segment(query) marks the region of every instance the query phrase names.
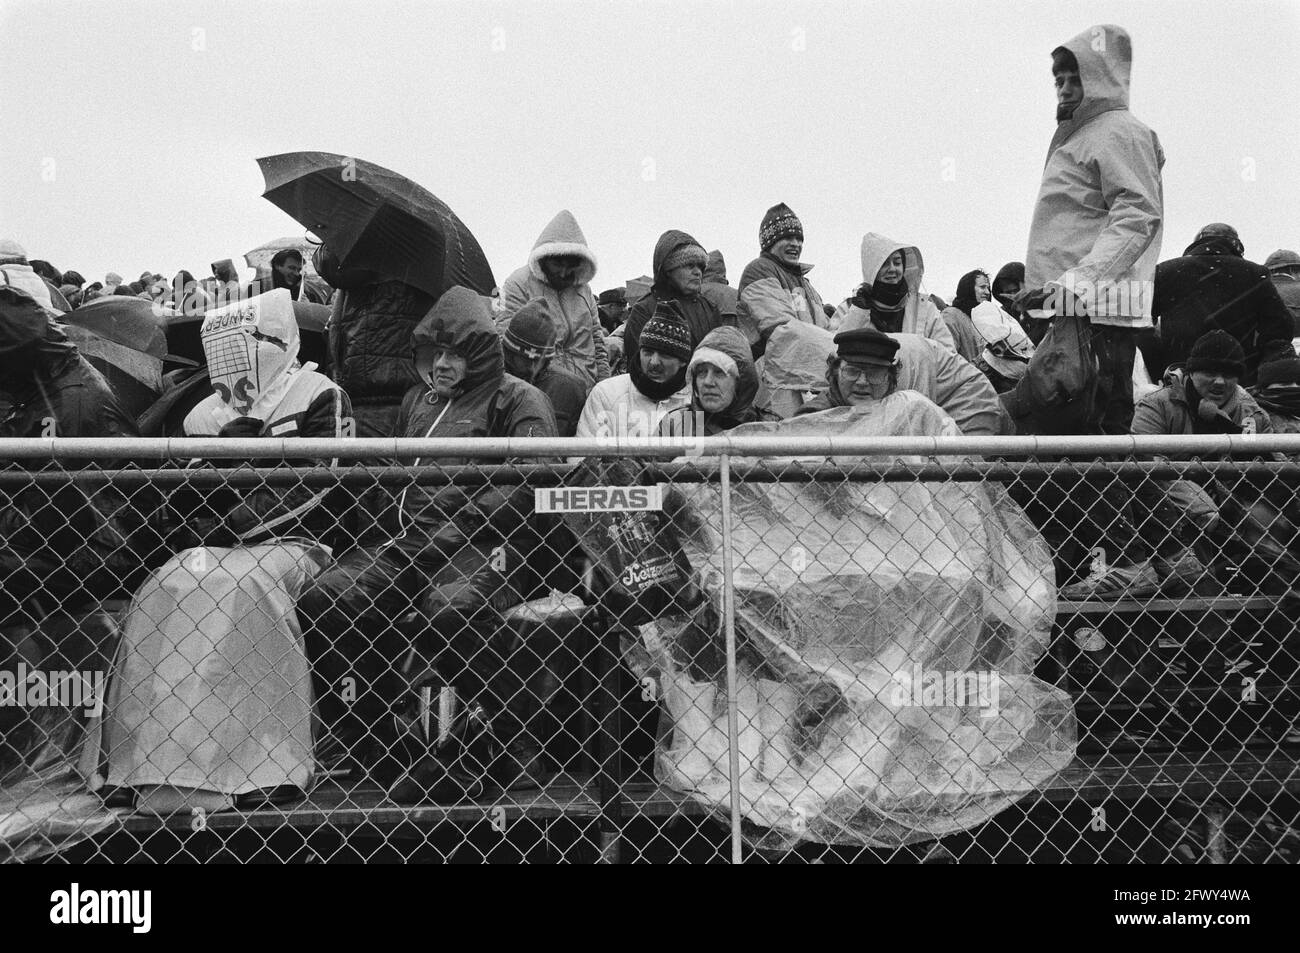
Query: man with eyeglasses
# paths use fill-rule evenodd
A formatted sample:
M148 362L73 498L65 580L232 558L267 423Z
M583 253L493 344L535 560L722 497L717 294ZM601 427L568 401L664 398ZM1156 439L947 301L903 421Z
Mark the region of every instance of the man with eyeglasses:
M829 406L863 406L882 400L897 389L899 368L896 356L900 346L898 341L888 335L869 327L842 332L833 338L838 350L828 361Z

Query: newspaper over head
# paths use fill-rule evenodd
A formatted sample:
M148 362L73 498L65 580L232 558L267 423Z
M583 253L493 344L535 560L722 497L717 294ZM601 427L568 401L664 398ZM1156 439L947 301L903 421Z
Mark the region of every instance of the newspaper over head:
M277 384L298 361L299 333L289 292L285 289L278 289L208 312L200 331L213 389L223 401L241 416L262 416L257 410L266 405Z

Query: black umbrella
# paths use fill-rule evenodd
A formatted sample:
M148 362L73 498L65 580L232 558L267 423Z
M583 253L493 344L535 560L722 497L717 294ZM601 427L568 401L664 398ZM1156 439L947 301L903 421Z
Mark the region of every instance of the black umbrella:
M398 280L438 297L449 287L460 284L487 296L495 285L491 269L476 239L445 203L420 186L391 171L366 161L324 152L296 152L257 159L266 182L263 196L319 237L338 258L343 269L370 270L386 278Z
M164 358L168 352L165 321L176 312L155 302L138 297L109 295L93 300L59 317L62 323L83 328L106 340L159 359Z

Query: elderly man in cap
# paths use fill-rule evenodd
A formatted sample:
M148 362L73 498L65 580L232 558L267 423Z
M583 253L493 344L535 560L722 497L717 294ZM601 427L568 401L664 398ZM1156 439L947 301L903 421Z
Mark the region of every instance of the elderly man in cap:
M628 306L626 287L603 290L598 297L597 302L600 324L607 334L611 333L621 325L626 318Z
M1270 278L1280 297L1292 315L1294 322L1294 335L1300 338L1300 254L1293 250L1279 249L1268 256L1264 263Z
M835 336L836 354L828 359L828 379L827 406L861 406L882 400L896 390L899 377L899 366L896 356L901 345L892 337L869 326L839 333Z
M1152 314L1157 321L1164 366L1148 368L1154 378L1160 376L1166 368L1187 362L1193 344L1211 329L1221 329L1235 338L1244 351L1242 386L1254 385L1259 364L1291 356L1295 322L1263 266L1244 259L1244 247L1235 229L1224 223L1213 223L1202 228L1182 256L1160 263L1156 268Z
M573 436L589 390L584 382L554 366L556 331L548 302L541 297L527 303L511 317L501 333L506 372L533 385L547 397L555 414L558 436Z

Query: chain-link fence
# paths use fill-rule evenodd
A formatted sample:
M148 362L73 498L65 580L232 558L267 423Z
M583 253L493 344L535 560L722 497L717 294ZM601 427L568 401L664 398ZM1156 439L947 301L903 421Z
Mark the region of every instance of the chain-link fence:
M1300 677L1294 619L1300 596L1299 438L721 438L679 446L552 440L2 441L0 481L0 856L20 860L989 862L1004 861L1294 862L1296 858Z

